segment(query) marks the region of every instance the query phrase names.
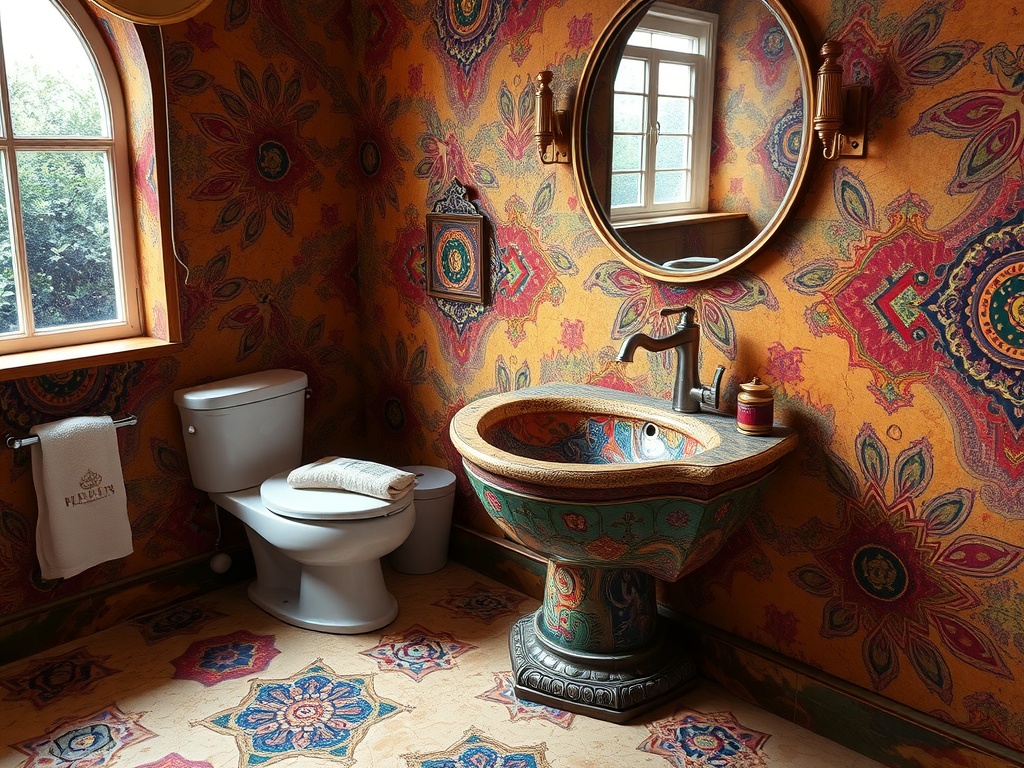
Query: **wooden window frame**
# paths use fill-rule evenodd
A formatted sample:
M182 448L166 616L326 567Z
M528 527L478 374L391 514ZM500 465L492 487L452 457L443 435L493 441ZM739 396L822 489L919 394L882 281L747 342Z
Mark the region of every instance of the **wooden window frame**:
M637 26L637 30L689 35L698 38L700 50L696 53L678 53L655 48L625 46L623 57L645 61L647 76L644 91L646 128L643 141L641 205L610 208L610 220L618 225L673 215L682 216L708 212L712 118L714 102L714 87L715 47L717 43L717 15L682 8L661 2L652 5L651 10ZM694 86L690 174L691 200L687 203L654 203L657 130L658 67L661 62L681 63L693 68L695 82Z
M176 268L172 226L171 191L163 49L159 28L138 26L81 0L57 0L76 20L88 43L109 54L128 140L126 197L117 201L119 221L123 224L121 235L136 271L134 294L139 306L138 323L133 335L110 339L88 340L59 344L46 348L0 354L0 381L50 374L165 355L179 350L182 338L176 280ZM146 203L155 190L156 208ZM152 188L143 193L140 183Z

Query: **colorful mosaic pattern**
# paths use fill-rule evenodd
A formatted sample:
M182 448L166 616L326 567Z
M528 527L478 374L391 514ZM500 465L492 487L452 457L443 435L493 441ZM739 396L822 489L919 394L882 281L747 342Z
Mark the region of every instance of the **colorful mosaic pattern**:
M666 493L655 498L641 498L652 493L648 487L637 488L638 501L595 501L590 499L552 500L501 487L480 477L467 466L467 474L478 497L491 517L506 534L544 556L606 568L636 568L655 577L673 581L707 561L755 505L764 479L704 502L683 498L676 493Z
M223 681L245 677L265 670L273 658L280 653L274 643L274 635L256 635L243 629L231 634L207 638L192 643L184 653L170 661L175 668L174 678L194 680L206 686L211 686Z
M671 765L677 768L766 768L767 764L761 749L770 735L744 727L728 712L704 713L694 710L683 710L668 718L649 724L650 737L636 749L661 756Z
M490 426L484 436L487 441L503 451L527 458L551 462L596 464L681 460L702 452L705 448L695 437L635 419L597 414L587 415L577 413L552 411L525 414L503 419Z
M404 755L407 768L448 768L466 766L485 766L489 768L548 768L549 764L545 756L546 745L542 743L537 745L520 747L510 747L488 736L476 728L472 728L464 734L463 738L441 752Z
M138 629L146 643L151 645L172 636L184 634L196 634L211 622L224 617L224 613L194 605L185 604L173 606L159 612L142 617L130 622Z
M475 649L474 645L462 642L446 632L433 632L419 625L414 625L403 632L383 636L380 644L360 653L375 660L380 670L399 672L419 682L427 675L434 672L453 669L457 664L458 657Z
M58 722L47 733L10 746L29 757L21 768L97 768L113 763L123 749L156 736L138 721L138 716L123 712L113 705L86 717L71 717Z
M491 587L475 581L469 588L458 590L450 590L448 596L432 604L448 609L456 617L476 619L486 624L491 624L501 618L518 615L518 606L527 599L520 593L504 589Z
M548 560L544 599L538 628L546 639L557 646L579 652L610 654L626 653L648 646L654 639L657 628L657 613L654 578L640 570L627 568L595 568Z
M575 715L565 711L517 698L512 687L512 671L493 673L495 686L475 698L500 704L508 710L510 722L515 722L529 720L540 720L550 722L564 729L569 729L572 725Z
M95 657L84 648L79 648L64 655L36 660L18 675L0 679L0 686L8 691L3 700L11 702L28 701L37 709L41 709L61 699L91 692L100 680L121 671L106 666L102 662L110 660L110 656Z
M318 660L291 677L278 680L255 680L250 683L249 693L235 706L207 718L199 724L234 738L240 754L239 766L268 765L282 760L300 757L327 760L345 767L355 762L354 751L369 729L405 709L399 703L378 697L373 687L373 676L341 676Z

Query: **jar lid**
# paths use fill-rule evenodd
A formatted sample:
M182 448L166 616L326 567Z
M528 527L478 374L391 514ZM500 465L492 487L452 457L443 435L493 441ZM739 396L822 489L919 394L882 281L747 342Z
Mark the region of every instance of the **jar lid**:
M772 389L769 385L765 384L756 376L750 382L741 384L740 388L745 392L755 396L768 397L772 395Z

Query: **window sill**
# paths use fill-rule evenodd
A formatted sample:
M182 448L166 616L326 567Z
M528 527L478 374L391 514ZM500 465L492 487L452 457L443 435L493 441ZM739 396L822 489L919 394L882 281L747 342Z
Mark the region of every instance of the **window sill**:
M656 228L699 224L747 218L747 214L740 212L705 212L705 213L659 216L654 217L613 220L613 226L617 229Z
M0 381L4 381L65 372L78 369L138 360L168 355L180 350L182 344L151 337L135 337L131 338L43 350L14 353L0 356Z

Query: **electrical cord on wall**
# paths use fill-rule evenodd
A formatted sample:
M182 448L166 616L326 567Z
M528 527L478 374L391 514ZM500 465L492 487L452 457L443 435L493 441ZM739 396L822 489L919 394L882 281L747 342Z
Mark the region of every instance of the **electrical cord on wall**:
M169 219L171 247L173 257L177 263L181 265L185 271L185 276L183 284L187 286L189 282L190 271L188 266L179 255L177 250L174 215L173 192L173 174L170 159L170 146L171 142L170 127L170 107L169 103L166 58L164 42L163 27L158 27L157 32L159 38L161 61L161 75L163 82L163 95L165 111L167 136L166 141L168 156L167 168L168 180L168 205L170 213Z

